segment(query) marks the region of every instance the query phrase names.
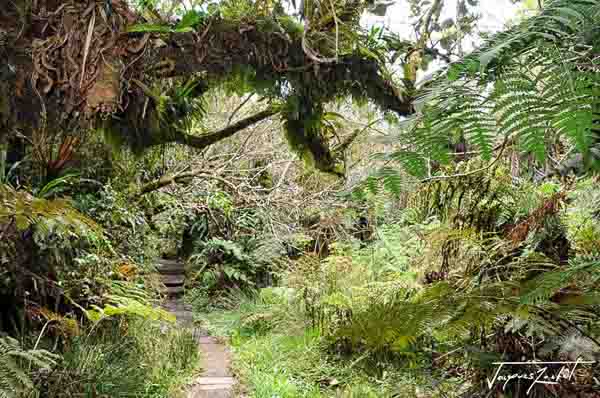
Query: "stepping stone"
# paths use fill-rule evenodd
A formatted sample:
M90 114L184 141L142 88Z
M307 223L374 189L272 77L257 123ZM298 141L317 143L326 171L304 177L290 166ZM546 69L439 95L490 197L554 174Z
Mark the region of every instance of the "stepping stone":
M191 314L192 310L192 306L189 304L185 303L181 300L177 299L171 299L163 303L163 306L166 310L174 312L188 312Z
M235 379L232 377L201 377L196 380L188 398L203 398L207 397L216 398L228 398L233 396L233 387L235 384Z
M163 275L174 274L184 274L185 266L182 262L174 260L169 260L161 259L157 261L157 269L159 273Z
M188 398L233 398L233 387L228 387L226 388L221 385L207 386L209 385L195 386L188 394Z
M198 341L201 345L204 344L218 344L214 338L209 336L201 336Z
M167 275L162 275L161 279L163 283L167 286L175 286L182 285L184 284L185 276L182 274L165 274Z
M194 382L194 384L201 385L227 385L231 386L231 385L235 384L235 378L231 377L198 377Z
M229 370L230 360L228 351L224 345L214 342L209 343L200 343L200 349L202 353L202 359L203 361L202 366L204 370L203 374L200 376L207 378L217 378L230 377Z
M180 294L184 292L184 287L182 286L167 286L166 293L170 296L174 296Z

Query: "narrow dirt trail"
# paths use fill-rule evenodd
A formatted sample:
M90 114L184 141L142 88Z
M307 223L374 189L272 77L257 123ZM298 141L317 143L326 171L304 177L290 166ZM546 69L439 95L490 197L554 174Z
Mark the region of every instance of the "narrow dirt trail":
M167 287L168 299L163 305L165 309L171 312L176 316L178 324L183 327L191 328L198 343L202 358L202 373L193 382L187 391L187 398L232 398L236 381L231 375L229 370L231 361L229 353L226 346L220 343L213 337L207 335L205 331L193 325L193 315L190 307L184 303L182 295L184 279L184 263L172 260L158 260L158 270L161 275L163 282Z

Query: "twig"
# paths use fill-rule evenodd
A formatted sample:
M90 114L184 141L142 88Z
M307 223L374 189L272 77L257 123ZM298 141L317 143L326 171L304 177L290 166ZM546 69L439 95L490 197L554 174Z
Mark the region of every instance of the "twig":
M354 133L349 136L344 142L333 148L333 152L335 153L339 153L343 151L349 147L354 141L357 137L359 137L362 133L376 124L383 120L383 118L379 118L371 122L366 125L360 130L357 129Z
M88 56L94 29L95 23L95 10L94 10L88 26L88 30L85 44L84 49L84 54L82 64L82 68L80 82L80 88L82 88L85 75L86 64Z
M254 93L252 93L248 95L247 98L242 101L234 110L228 118L226 126L229 126L233 118L242 107L254 96Z
M171 175L164 176L152 182L145 184L141 189L137 195L138 197L174 183L179 183L183 180L191 178L204 178L216 180L226 185L235 191L237 187L233 183L219 176L212 174L207 174L202 170L194 170L185 173L181 171Z
M330 4L332 9L332 11L335 27L336 34L335 45L335 59L336 63L338 61L339 53L339 34L338 19L336 14L335 7L332 0L330 0Z
M289 160L281 176L278 181L277 185L271 189L271 191L269 194L270 197L274 191L275 192L282 184L291 166L294 162L294 160Z

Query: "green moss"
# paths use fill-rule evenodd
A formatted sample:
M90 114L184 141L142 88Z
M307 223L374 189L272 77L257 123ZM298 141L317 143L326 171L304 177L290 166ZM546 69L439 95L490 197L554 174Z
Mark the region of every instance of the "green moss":
M333 156L329 148L328 141L323 132L322 120L324 113L321 102L312 102L309 97L297 95L288 97L286 104L286 108L283 113L286 118L284 125L285 135L291 150L298 154L303 161L310 167L314 167L321 171L338 175L344 175L342 166L336 164L336 160Z
M279 23L285 32L289 35L292 40L301 40L304 29L302 25L297 21L293 18L289 16L282 16L277 19Z

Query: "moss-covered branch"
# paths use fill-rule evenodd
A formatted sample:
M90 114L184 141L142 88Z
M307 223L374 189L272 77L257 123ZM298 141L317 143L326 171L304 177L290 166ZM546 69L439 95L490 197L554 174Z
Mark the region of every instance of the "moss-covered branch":
M246 18L228 20L217 13L212 16L203 16L190 32L140 30L136 33L126 33L133 25L145 22L141 16L135 14L124 0L113 0L113 13L105 18L94 18L104 12L102 4L92 0L79 1L72 7L61 7L48 0L41 0L31 10L33 26L22 35L23 54L30 52L28 64L16 68L21 84L14 78L2 92L23 92L19 98L39 100L36 106L28 107L27 113L38 117L21 117L31 127L44 113L52 132L82 123L103 121L104 129L114 135L116 143L126 144L136 151L169 142L175 142L198 148L204 148L275 114L276 110L266 110L213 133L199 136L190 135L183 130L181 121L191 115L178 104L194 102L209 88L224 83L237 90L239 94L259 93L266 98L287 103L291 97L299 98L310 110L322 109L327 102L347 96L363 101L370 100L383 109L404 116L414 113L411 94L391 78L382 61L384 57L377 49L369 49L358 31L340 38L340 53L333 62L323 63L308 55L302 45L303 27L292 19L270 14L250 15ZM303 110L300 119L291 113L285 115L288 122L288 137L312 156L316 166L321 170L336 172L335 160L317 122L309 127L305 122L306 118L317 120L319 115ZM2 109L0 99L0 122L11 128L17 123L6 116L23 114L22 106L10 104L9 109ZM193 76L202 82L201 89L187 93L183 102L177 87ZM329 54L324 42L314 41L310 45L321 54ZM12 69L0 67L0 74L12 73ZM324 32L310 32L328 35L327 27L320 27Z
M277 114L278 110L269 108L252 115L222 129L198 136L185 133L179 130L174 133L175 134L165 136L165 140L157 141L153 144L162 144L170 142L175 142L199 149L203 149L215 143L232 136L250 126L267 119Z
M140 196L154 191L169 185L173 184L188 183L191 179L196 178L214 179L222 183L235 190L236 187L230 182L218 176L206 172L206 170L192 170L192 171L173 174L164 176L143 186L138 195Z

